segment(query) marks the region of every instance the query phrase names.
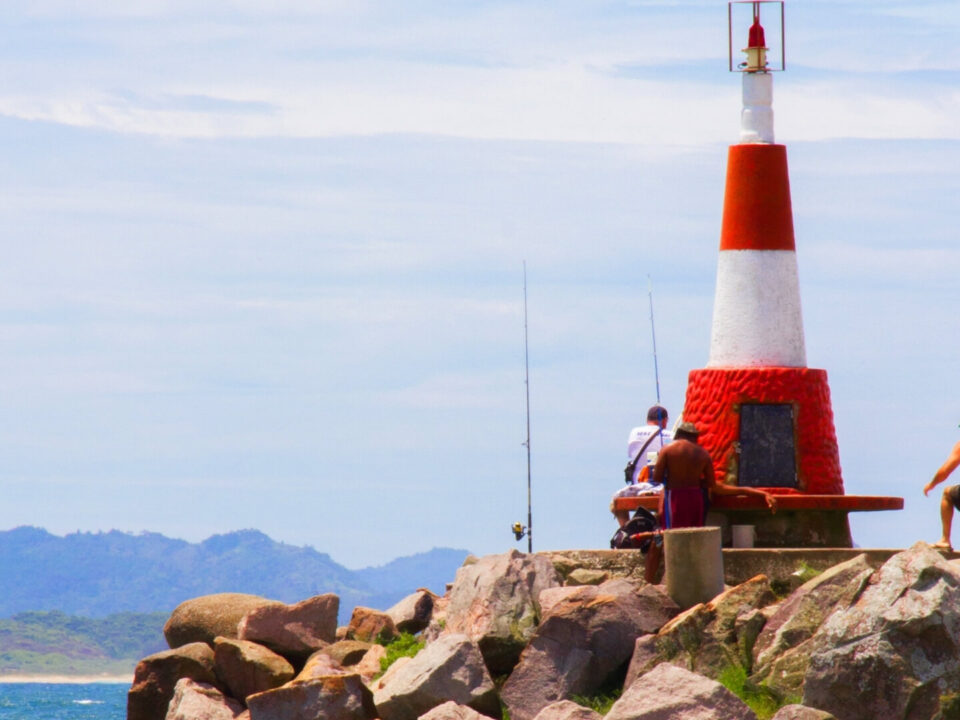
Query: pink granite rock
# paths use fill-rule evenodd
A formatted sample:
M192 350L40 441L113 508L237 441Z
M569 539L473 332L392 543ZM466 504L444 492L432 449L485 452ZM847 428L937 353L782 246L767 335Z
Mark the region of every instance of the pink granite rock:
M295 674L293 666L284 658L261 645L248 641L219 637L214 640L214 651L216 671L218 677L233 697L243 701L249 695L278 687L292 679Z
M348 627L347 638L370 643L376 642L387 643L398 635L397 630L391 617L386 613L366 607L356 606L353 611Z
M196 642L146 657L137 664L132 685L127 698L127 720L164 720L178 681L185 678L212 685L217 682L214 664L214 652L207 643Z
M176 685L165 720L237 720L238 716L245 711L243 705L232 698L225 697L223 693L212 685L196 682L188 678L182 678Z
M703 676L669 664L661 664L635 681L616 702L603 719L610 720L757 720L755 713L737 697L719 683Z
M283 604L259 596L237 593L219 593L194 598L181 603L173 612L164 627L164 634L168 644L173 649L192 642L204 642L212 646L215 637L219 636L233 638L238 638L238 624L243 617L252 610L267 606Z
M311 680L295 680L279 688L250 696L247 700L251 720L371 720L377 716L370 692L357 674L324 676Z
M293 605L275 604L254 609L243 617L238 626L239 638L259 643L298 664L314 652L335 640L336 624L339 602L338 596L331 593L313 597Z

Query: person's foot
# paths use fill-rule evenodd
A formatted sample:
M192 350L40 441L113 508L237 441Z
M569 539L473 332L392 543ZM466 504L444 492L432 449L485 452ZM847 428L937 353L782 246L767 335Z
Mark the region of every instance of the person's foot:
M945 550L949 552L953 552L953 548L949 542L942 539L936 543L932 544L931 547L935 549Z

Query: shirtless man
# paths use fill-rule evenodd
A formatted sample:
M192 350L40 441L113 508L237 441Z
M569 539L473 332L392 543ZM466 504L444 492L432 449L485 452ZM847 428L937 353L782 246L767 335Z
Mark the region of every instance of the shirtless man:
M726 485L716 482L713 464L708 452L696 442L700 431L692 423L683 421L675 430L673 442L660 452L654 470L654 482L663 483L665 488L661 501L659 517L663 529L690 527L700 527L704 525L709 497L716 495L752 495L763 497L771 512L776 512L777 501L775 496L760 489ZM659 568L661 548L654 542L648 551L645 572L646 582L653 582Z
M942 528L942 538L931 547L952 551L951 538L950 540L954 507L960 509L960 485L954 485L945 488L942 494L940 508ZM945 480L960 464L960 441L953 448L944 464L937 470L931 481L927 483L923 490L925 497L933 487Z

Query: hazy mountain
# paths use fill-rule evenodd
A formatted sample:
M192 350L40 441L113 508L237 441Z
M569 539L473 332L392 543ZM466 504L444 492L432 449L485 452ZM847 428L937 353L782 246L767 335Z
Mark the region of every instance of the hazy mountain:
M35 527L22 527L0 532L0 618L31 610L55 610L74 615L101 618L118 612L169 612L182 601L200 595L219 592L246 592L292 603L320 593L335 592L341 597L341 623L347 619L355 604L384 609L421 586L441 593L467 555L467 551L442 548L392 561L378 567L350 570L310 547L298 547L276 542L254 529L213 536L196 544L153 533L129 534L120 532L74 533L61 538Z

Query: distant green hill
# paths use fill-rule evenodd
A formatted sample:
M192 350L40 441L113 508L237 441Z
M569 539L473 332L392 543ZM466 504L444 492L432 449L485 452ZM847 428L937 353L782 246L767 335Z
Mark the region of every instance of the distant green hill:
M138 659L166 648L161 629L172 610L185 599L217 592L244 592L292 603L321 593L334 592L340 596L340 623L347 623L355 605L385 609L422 586L441 594L468 553L464 550L439 549L391 561L381 566L350 571L314 549L275 542L259 531L246 530L215 536L196 544L151 533L133 535L120 532L78 533L57 537L40 528L22 527L0 533L0 619L0 645L0 673L76 674L97 673L130 673Z
M467 555L467 550L437 549L370 568L350 570L333 561L330 556L310 548L278 543L256 530L243 530L213 537L195 544L153 533L129 534L116 531L55 536L40 528L22 527L0 533L0 618L27 611L52 610L96 619L123 612L144 613L169 612L185 599L217 592L244 592L292 603L328 591L341 596L341 623L347 620L355 604L384 609L421 586L441 593Z
M0 673L55 674L69 674L130 673L139 659L167 648L161 631L168 613L119 613L100 619L74 617L57 611L49 612L22 612L9 619L0 619Z

